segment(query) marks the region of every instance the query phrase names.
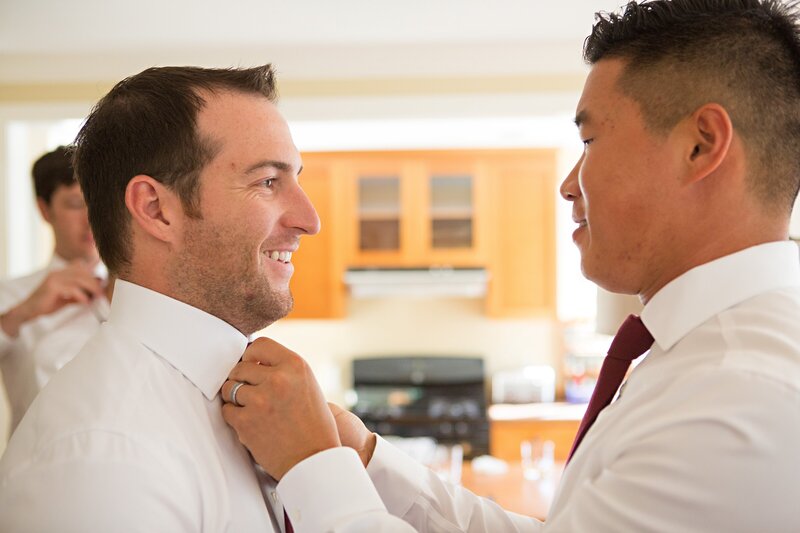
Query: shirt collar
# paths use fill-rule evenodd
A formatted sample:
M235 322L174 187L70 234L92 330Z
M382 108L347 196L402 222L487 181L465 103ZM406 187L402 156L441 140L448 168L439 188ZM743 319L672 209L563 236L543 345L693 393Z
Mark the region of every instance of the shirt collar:
M199 309L165 295L126 281L118 279L116 283L108 321L111 326L122 328L140 340L142 344L167 361L203 392L209 400L214 399L229 373L241 357L248 343L248 338L228 323Z
M60 256L54 253L45 269L49 272L49 271L60 270L68 266L68 262Z
M69 264L69 262L57 254L54 253L46 268L48 272L65 269ZM108 269L102 261L98 261L93 270L94 276L105 281L108 277Z
M713 316L750 298L762 293L792 286L800 286L800 258L797 245L789 240L757 245L693 268L667 284L651 298L641 313L642 320L662 350L668 350L692 330Z

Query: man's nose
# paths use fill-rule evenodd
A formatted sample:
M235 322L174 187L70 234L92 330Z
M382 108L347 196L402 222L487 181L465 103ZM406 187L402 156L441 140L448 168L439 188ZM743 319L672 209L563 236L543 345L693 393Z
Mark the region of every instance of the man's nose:
M582 156L576 163L573 168L562 183L559 190L562 197L563 198L568 201L574 201L581 195L580 190L578 177L580 168L584 157Z
M299 230L304 234L313 235L319 233L321 227L321 223L318 215L311 201L303 189L298 184L290 201L288 212L287 225Z

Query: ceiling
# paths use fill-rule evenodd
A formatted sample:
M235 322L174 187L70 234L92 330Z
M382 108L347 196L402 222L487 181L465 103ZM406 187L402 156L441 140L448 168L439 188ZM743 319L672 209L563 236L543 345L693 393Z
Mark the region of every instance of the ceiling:
M72 0L0 0L0 83L28 83L90 81L109 81L150 65L186 63L222 66L275 62L283 76L298 79L328 79L531 75L575 73L584 70L580 57L581 43L591 28L594 11L616 9L621 0L569 0L550 2L527 0L411 0L392 2L381 0L295 0L287 3L273 0L231 0L225 3L207 0Z

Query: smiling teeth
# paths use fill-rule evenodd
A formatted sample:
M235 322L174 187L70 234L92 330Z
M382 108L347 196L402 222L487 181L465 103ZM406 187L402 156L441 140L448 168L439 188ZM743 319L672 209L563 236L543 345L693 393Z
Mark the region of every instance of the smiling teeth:
M272 251L267 253L267 255L270 259L282 262L287 263L291 262L292 252L284 251Z

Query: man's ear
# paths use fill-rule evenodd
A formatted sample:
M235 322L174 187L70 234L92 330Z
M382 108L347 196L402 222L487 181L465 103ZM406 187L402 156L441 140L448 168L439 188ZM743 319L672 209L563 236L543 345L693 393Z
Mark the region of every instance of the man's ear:
M156 239L165 242L174 242L176 238L176 232L180 227L180 223L183 213L179 197L168 188L150 176L144 175L137 175L130 180L126 188L125 203L134 220L142 230Z
M689 169L688 182L694 182L700 181L718 169L725 159L729 152L733 137L733 125L727 111L720 104L710 103L699 107L691 116L688 123L691 143L685 155Z
M36 200L39 211L43 219L48 223L52 224L50 213L50 207L48 203L41 197L37 196Z

